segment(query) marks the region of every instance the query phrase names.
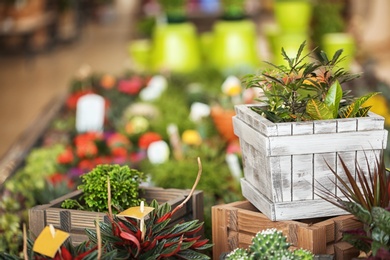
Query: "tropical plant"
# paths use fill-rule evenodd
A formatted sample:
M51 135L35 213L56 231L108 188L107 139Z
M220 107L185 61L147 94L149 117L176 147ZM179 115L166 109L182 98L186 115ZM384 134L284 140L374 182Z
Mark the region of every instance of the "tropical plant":
M290 250L290 243L287 242L287 237L283 235L282 231L280 231L274 228L270 228L257 233L255 237L252 238L252 242L248 249L238 248L228 254L226 257L227 260L233 260L242 259L240 260L259 259L270 260L275 259L308 260L314 258L313 254L309 251L302 249Z
M208 243L208 239L203 239L197 233L203 229L203 223L196 219L175 224L171 223L173 215L185 205L191 197L200 179L202 170L200 159L198 159L198 164L199 168L197 177L193 186L187 198L172 210L170 205L166 203L159 205L157 201L153 200L149 206L155 209L149 214L147 219L143 223L129 217L121 217L112 215L110 209L108 215L109 223L99 222L99 229L86 229L91 244L97 244L99 240L97 230L100 230L102 244L107 245L108 252L111 250L116 250L118 259L175 259L179 258L184 259L210 259L207 255L199 252L210 248L212 245Z
M146 179L144 173L134 169L130 169L127 165L123 166L115 164L112 165L108 164L103 164L96 167L91 171L81 176L82 184L77 187L84 192L78 200L69 199L64 201L62 205L63 208L76 208L90 211L103 212L107 212L109 207L107 203L108 196L107 191L107 179L108 177L113 188L112 197L112 204L118 209L125 209L134 206L139 205L141 200L139 197L139 184Z
M365 171L361 166L362 162L355 162L356 166L356 173L348 169L346 162L339 156L341 164L347 179L343 179L336 171L329 166L336 179L334 182L343 195L337 195L326 189L323 185L318 193L320 197L349 212L355 216L357 220L364 224L362 228L351 230L343 230L343 240L348 242L358 249L366 253L369 259L390 259L390 176L387 168L385 167L383 154L379 154L375 159L374 163L366 157L366 163L367 168Z
M243 78L247 88L256 87L262 89L263 95L257 99L267 106L253 106L252 109L267 118L273 122L289 122L353 117L366 116L371 107L361 107L365 101L378 93L376 92L367 94L358 98L353 98L349 91L342 91L341 84L359 77L359 75L350 73L337 65L342 58L342 49L338 50L330 60L322 50L318 56L312 57L313 61L307 61L313 52L303 54L307 42L302 42L295 58L290 58L282 47L282 54L284 58L288 63L288 67L283 65L279 66L266 62L271 67L262 71L260 75L250 74Z

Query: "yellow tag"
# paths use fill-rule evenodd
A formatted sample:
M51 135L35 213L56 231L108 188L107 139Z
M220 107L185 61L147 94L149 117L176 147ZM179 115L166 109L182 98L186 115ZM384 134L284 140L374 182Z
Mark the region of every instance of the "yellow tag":
M69 236L69 233L65 232L61 230L50 228L50 226L46 226L37 238L35 242L33 247L33 251L50 257L53 258L61 246Z
M152 207L146 207L142 208L144 209L142 213L141 208L140 206L134 206L136 207L131 207L124 211L119 213L117 216L132 217L130 218L140 219L138 220L145 218L148 214L154 210L154 208Z

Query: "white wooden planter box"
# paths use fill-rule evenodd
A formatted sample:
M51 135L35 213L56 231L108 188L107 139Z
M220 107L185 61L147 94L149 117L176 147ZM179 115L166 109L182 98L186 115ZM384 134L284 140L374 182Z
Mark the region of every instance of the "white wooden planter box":
M340 215L348 213L315 195L324 187L340 196L340 193L333 182L335 178L327 164L341 176L346 177L342 169L339 156L347 163L348 169L355 171L355 159L364 170L367 166L366 155L372 169L375 165L375 157L386 147L388 130L384 130L384 118L371 112L368 117L288 123L273 123L252 110L249 105L239 105L235 107L236 114L233 118L234 132L239 138L243 158L244 176L241 180L242 193L255 207L273 221L282 220L291 220Z

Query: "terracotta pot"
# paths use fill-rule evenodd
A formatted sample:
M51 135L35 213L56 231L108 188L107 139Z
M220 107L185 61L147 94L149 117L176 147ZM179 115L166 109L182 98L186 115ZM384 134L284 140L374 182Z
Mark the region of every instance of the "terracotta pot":
M234 133L233 125L232 121L232 117L236 115L235 111L233 110L225 110L221 108L217 107L218 108L213 108L211 111L211 116L219 134L227 141L229 142L237 140L238 138Z

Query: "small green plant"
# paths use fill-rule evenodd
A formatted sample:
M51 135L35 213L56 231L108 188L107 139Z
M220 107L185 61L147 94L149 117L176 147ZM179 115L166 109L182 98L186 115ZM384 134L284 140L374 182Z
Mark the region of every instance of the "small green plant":
M189 221L183 221L176 224L171 222L172 216L184 206L192 196L201 177L202 169L200 160L198 157L198 164L199 168L196 180L187 198L173 209L166 203L159 205L155 199L151 202L150 207L154 208L144 221L138 221L129 217L119 217L111 214L110 209L108 216L111 223L99 222L99 228L86 230L91 245L97 244L99 240L102 244L107 245L108 253L112 250L117 251L117 259L211 259L205 254L200 252L208 249L213 246L208 243L208 239L203 239L199 233L203 227L203 223L197 219ZM97 233L100 229L101 239L100 241Z
M248 74L244 79L247 88L255 87L260 88L265 94L257 99L267 106L253 106L252 109L275 123L280 122L291 122L365 116L371 107L361 107L366 100L379 93L376 92L367 94L359 98L354 98L350 95L350 91L342 91L341 84L359 77L359 74L352 74L337 65L341 59L342 50L338 50L330 60L322 50L320 53L313 61L305 61L310 57L311 53L303 54L306 43L302 42L295 58L290 58L282 47L282 54L284 58L288 63L288 67L283 65L279 66L266 62L272 67L266 69L259 75Z
M109 177L112 189L111 199L112 197L112 203L118 210L127 208L138 205L141 200L139 197L139 186L141 182L145 180L146 177L143 172L134 169L130 169L126 164L125 166L105 164L106 165L99 165L89 172L81 176L82 184L78 186L78 189L82 190L83 194L79 200L65 200L62 205L63 208L76 208L90 211L103 212L107 212L108 208L107 199L108 199L107 188L107 180Z
M159 0L159 3L166 15L168 23L178 23L186 21L186 1L184 0Z
M306 260L313 259L313 254L306 250L301 249L293 250L289 250L290 245L287 241L286 235L285 237L282 232L272 228L257 233L248 249L237 248L233 251L227 255L226 260L235 260L239 259L244 260L255 259L262 260L260 259L269 260L287 259L296 260Z
M222 7L222 13L223 17L222 18L226 20L240 20L244 18L245 14L244 1L240 0L223 0L221 1Z
M340 157L341 164L347 178L347 180L343 179L334 169L330 168L336 179L335 184L343 195L337 195L322 186L321 190L318 193L320 197L343 209L352 214L363 224L363 228L343 231L343 240L348 242L358 249L366 253L369 259L390 259L390 175L384 164L383 153L372 162L366 156L366 162L367 168L365 171L356 161L356 173L349 170L344 160Z

